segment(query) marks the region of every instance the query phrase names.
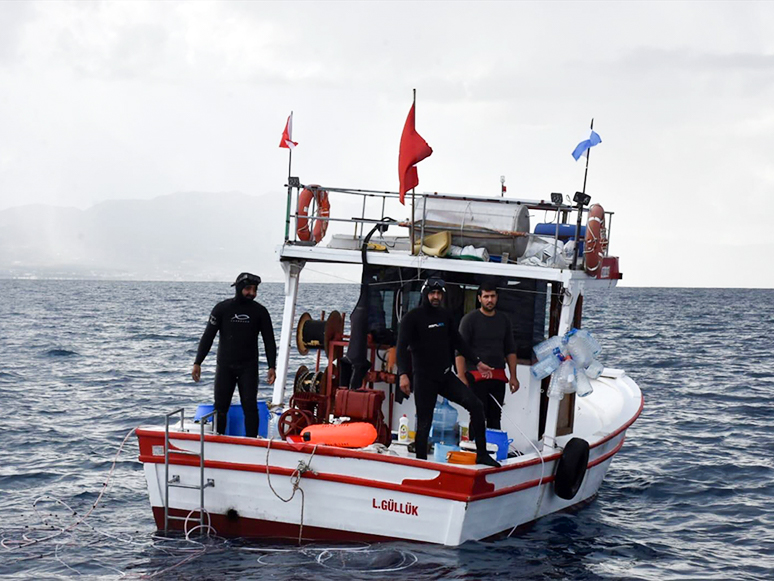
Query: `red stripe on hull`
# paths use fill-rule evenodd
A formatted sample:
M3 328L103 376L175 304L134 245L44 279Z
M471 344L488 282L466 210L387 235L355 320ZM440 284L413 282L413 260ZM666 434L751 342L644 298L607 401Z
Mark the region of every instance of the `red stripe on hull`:
M247 518L236 515L230 517L226 515L208 513L211 525L219 536L231 538L260 538L297 541L299 534L299 525L288 523ZM303 541L374 542L383 542L401 540L391 537L309 526L304 525L303 530ZM158 531L164 531L164 508L155 506L151 508ZM184 531L185 521L177 520L169 520L169 530ZM168 513L172 516L186 517L190 512L183 510L170 508ZM194 511L194 517L187 522L189 531L198 525L198 511Z
M440 474L435 479L421 480L405 479L399 484L373 480L339 474L318 473L308 472L304 478L334 482L356 486L409 493L463 502L471 502L505 495L553 482L555 476L550 473L539 479L532 480L495 490L493 483L487 482L484 475L500 469L489 469L460 475L455 472L445 472L446 465L439 465ZM267 473L267 466L208 460L204 462L206 468L262 473ZM625 436L613 449L588 463L587 469L591 469L612 457L623 447ZM178 465L199 467L199 460L188 456L170 454L171 466ZM292 469L273 466L268 466L268 472L273 475L290 476L296 471ZM152 456L148 457L140 455L139 460L144 463L156 463L163 464L163 458Z

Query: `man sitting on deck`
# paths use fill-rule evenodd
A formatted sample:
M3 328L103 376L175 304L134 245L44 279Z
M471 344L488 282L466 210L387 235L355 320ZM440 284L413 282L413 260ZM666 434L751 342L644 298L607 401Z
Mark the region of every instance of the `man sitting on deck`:
M440 306L446 289L444 281L438 278L428 278L422 288L422 304L405 315L401 321L397 346L397 358L400 390L407 396L411 395L412 380L408 377L409 369L413 369L413 388L415 399L417 421L416 432L416 458L427 459L429 433L432 425L434 408L439 394L469 411L471 426L475 429L477 454L476 463L491 466L501 466L486 452L485 418L483 405L473 392L462 383L452 371L455 349L469 359L476 362L478 371L484 373L491 372L492 368L480 361L459 334L451 313Z
M214 388L214 408L217 412L216 430L218 434L225 434L227 415L236 384L238 385L245 423L245 436L257 438L259 421L257 408L258 368L259 361L258 336L262 335L268 365L267 384L273 384L275 380L276 347L270 315L264 306L256 302L257 288L261 281L259 276L242 272L231 286L236 287L235 296L219 303L213 308L206 328L201 338L192 372L192 378L198 383L201 375L201 364L209 352L216 334L220 332Z

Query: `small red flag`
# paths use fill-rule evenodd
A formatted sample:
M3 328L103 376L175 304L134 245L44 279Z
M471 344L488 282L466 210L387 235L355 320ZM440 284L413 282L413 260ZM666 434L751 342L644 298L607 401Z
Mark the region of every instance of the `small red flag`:
M284 130L282 136L281 141L279 145L280 148L286 148L293 149L299 144L292 141L292 122L293 112L289 116Z
M400 202L405 205L405 193L418 185L418 173L415 165L432 154L432 150L425 140L415 131L415 104L412 104L402 134L400 144L399 158Z

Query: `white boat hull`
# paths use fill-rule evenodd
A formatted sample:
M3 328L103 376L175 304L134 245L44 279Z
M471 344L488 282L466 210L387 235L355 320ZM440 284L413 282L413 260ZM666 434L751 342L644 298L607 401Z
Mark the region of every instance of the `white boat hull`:
M444 464L364 451L238 437L206 435L204 479L214 481L204 492L204 507L213 528L222 536L352 540L404 539L455 546L465 542L487 538L591 499L597 492L613 458L623 444L626 431L642 410L642 399L637 388L639 406L614 429L592 441L586 473L578 493L569 501L555 495L553 481L561 451L507 459L501 468ZM164 529L164 430L160 428L140 428L138 435L154 515L158 529ZM174 453L174 449L197 453L200 448L199 434L193 428L190 432L170 431L169 477L184 485L197 486L201 477L198 457ZM189 516L189 521L169 520L169 528L190 530L198 524L200 500L198 488L169 488L169 515ZM299 466L311 469L298 475ZM294 495L294 481L299 482Z

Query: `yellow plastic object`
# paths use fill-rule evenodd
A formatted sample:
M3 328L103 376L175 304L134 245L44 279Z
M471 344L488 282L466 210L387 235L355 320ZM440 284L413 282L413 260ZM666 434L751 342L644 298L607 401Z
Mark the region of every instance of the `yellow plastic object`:
M446 255L451 244L451 232L447 231L444 231L425 236L421 247L424 254L431 256L442 257ZM414 249L415 254L419 252L420 243L416 242Z
M369 242L367 246L367 250L374 251L378 251L385 252L388 250L387 249L386 245L381 244L372 242Z

